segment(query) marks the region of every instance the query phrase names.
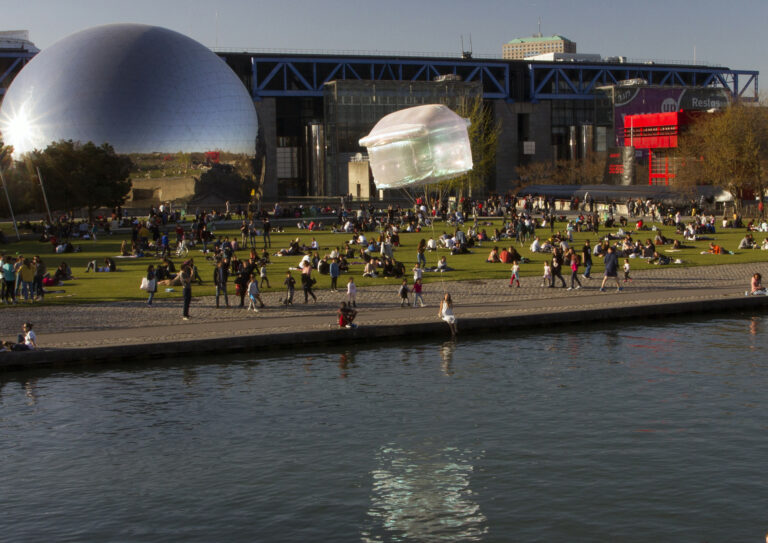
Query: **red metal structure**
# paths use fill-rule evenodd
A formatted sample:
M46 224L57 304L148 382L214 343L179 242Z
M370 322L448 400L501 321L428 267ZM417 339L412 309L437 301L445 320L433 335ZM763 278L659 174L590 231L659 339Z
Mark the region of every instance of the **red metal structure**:
M701 111L691 112L682 111L634 115L628 115L624 120L624 145L633 147L637 149L648 149L649 185L668 185L675 177L674 157L670 156L670 150L678 147L678 138L687 125L691 124L697 116L701 115Z

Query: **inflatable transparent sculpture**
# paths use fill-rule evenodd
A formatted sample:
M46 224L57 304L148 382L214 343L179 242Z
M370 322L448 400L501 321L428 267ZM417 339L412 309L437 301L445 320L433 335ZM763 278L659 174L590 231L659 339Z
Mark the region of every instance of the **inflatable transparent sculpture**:
M251 96L239 78L223 60L203 45L181 34L164 28L138 24L115 24L89 28L66 37L42 51L23 68L9 87L0 109L0 128L6 144L13 145L16 154L44 148L53 141L66 140L111 144L118 153L162 153L218 151L254 155L259 124Z
M433 104L404 109L385 116L375 125L370 134L359 140L360 145L367 148L375 183L378 189L389 189L422 185L452 178L470 171L473 166L471 151L467 128L470 123L443 105Z

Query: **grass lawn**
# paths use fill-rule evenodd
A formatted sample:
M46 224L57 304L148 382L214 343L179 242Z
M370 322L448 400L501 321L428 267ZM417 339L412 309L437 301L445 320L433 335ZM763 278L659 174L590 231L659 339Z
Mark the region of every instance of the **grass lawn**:
M73 241L83 252L60 255L53 254L51 244L34 241L13 242L0 247L0 251L10 255L41 256L51 273L60 262L65 261L71 266L75 279L60 287L48 287L57 291L46 296L45 303L87 303L101 301L138 300L147 296L138 287L148 265L160 263L157 258L117 259L118 273L85 273L86 263L94 259L101 265L106 257L117 255L122 241L130 238L130 233L101 237L97 241ZM442 274L425 272L423 281L500 279L510 277L510 264L489 264L484 261L495 244L501 249L512 242L505 240L499 243L488 242L473 248L471 254L451 256L446 250L426 254L428 266L435 266L439 256L447 256L448 265L456 270ZM694 248L672 253L663 253L672 246L657 246L659 253L684 261L682 266L705 266L726 263L768 262L768 251L754 250L736 250L745 233L745 229L726 229L714 234L715 243L736 254L730 255L700 254L708 249L709 241L684 242ZM301 231L294 228L287 228L285 232L272 234L272 253L287 247L291 239L298 237L307 246L313 236L319 241L321 258L334 247L342 247L351 235ZM395 249L395 258L405 264L409 285L412 281L411 270L416 261L416 247L420 239L439 235L451 228L438 222L433 229L429 228L419 233L401 233L401 246ZM286 270L298 264L300 257L273 257L268 268L268 275L272 288L262 289L266 292L281 291ZM190 252L206 284L192 287L194 296L213 295L213 264L197 248ZM521 277L540 277L546 255L531 253L527 244L515 246L518 251L532 262L521 265ZM350 272L359 288L374 285L391 284L394 288L402 281L395 278L362 278L363 262L351 258ZM598 240L592 233L575 233L573 246L580 251L585 239L590 239L593 245ZM158 286L157 298L181 297L181 289L174 286L175 292L165 293L165 287ZM658 268L642 259L631 259L632 270ZM330 287L330 276L313 273L318 282L315 288L326 289ZM481 221L481 227L490 233L501 223L500 219ZM239 240L239 230L217 229L216 234ZM643 241L656 235L651 230L633 234L633 239ZM599 276L602 271L602 258L593 258L593 274ZM683 240L674 234L674 227L660 227L665 237ZM15 239L10 224L2 224L6 239ZM346 285L348 274L341 274L338 287ZM542 239L549 237L549 227L538 231ZM555 229L565 231L566 222L557 222ZM757 232L755 238L759 245L766 236ZM601 235L617 232L618 227L610 230L601 229ZM239 250L238 257L246 259L249 251ZM229 292L234 294L234 285L230 282ZM298 271L293 271L299 288ZM180 264L182 259L173 258L174 263ZM492 226L484 225L485 222L493 222ZM564 276L571 272L564 268Z

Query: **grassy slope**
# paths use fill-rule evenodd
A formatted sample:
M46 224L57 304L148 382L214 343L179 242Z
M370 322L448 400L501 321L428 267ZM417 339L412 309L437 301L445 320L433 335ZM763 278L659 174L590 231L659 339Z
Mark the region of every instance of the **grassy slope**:
M126 234L99 238L96 242L86 240L73 242L83 249L79 254L53 255L50 244L33 241L14 242L0 247L4 253L31 256L39 254L51 271L63 260L69 263L76 279L57 289L66 291L46 296L46 303L76 303L142 299L146 294L137 288L148 264L159 262L153 257L134 259L116 259L119 273L84 273L88 261L94 259L101 264L105 257L118 255L121 242L130 236ZM511 243L506 240L499 244L485 242L482 247L474 247L471 254L451 256L445 250L426 254L428 266L435 266L438 256L447 255L448 264L456 270L443 274L426 273L424 281L498 279L509 277L510 264L489 264L484 261L495 244L500 248ZM740 230L722 230L713 236L718 244L735 253L734 255L699 254L708 248L709 240L690 244L695 247L666 255L684 260L683 266L701 266L731 263L761 262L768 260L768 251L736 249L745 232ZM321 257L336 246L341 247L350 235L325 232L310 233L289 227L285 233L272 234L272 254L279 248L287 247L290 240L298 236L307 245L314 235L322 248L319 252ZM395 250L395 258L405 263L410 285L412 268L416 260L416 245L421 238L427 239L434 234L430 228L420 233L401 233L401 246ZM281 290L285 272L289 266L296 266L301 257L272 257L272 263L268 268L268 274L272 287L265 292ZM205 285L193 287L194 296L212 295L214 291L211 281L213 264L205 259L200 250L193 250L189 255L194 257ZM526 244L516 246L519 252L533 262L521 265L522 277L540 277L545 254L531 254ZM351 270L360 289L370 285L392 284L395 290L400 281L394 278L362 278L362 263L358 260L351 260ZM587 237L594 243L597 239L594 234L576 233L573 246L579 250ZM641 259L631 259L632 270L656 268ZM320 289L329 288L330 277L314 273ZM174 293L166 293L161 286L157 294L157 298L180 297L180 290L177 286ZM593 274L599 275L602 271L602 259L594 258ZM638 232L633 238L643 241L653 237L653 232ZM239 231L218 230L217 235L228 235L239 240ZM671 238L677 238L672 227L661 227L664 235ZM439 222L434 229L435 237L449 229ZM482 225L489 233L501 222L493 220L494 226ZM343 273L338 283L340 287L347 283L347 275ZM542 239L549 236L549 228L538 231ZM8 240L12 238L12 229L3 225ZM240 258L247 258L248 251L242 250L237 253ZM756 239L760 243L765 236L757 232ZM565 229L565 223L557 223L556 229ZM658 247L660 252L670 246ZM234 292L234 286L230 284L230 293ZM173 258L175 263L180 263L181 259ZM293 272L297 280L299 272ZM565 276L570 270L564 269Z

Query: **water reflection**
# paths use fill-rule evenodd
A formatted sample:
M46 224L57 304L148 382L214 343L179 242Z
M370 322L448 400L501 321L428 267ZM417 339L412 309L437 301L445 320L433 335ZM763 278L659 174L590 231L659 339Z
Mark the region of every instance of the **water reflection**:
M453 365L453 359L456 348L456 340L450 340L443 343L440 348L440 354L442 359L441 368L443 372L446 376L450 376L454 374Z
M360 535L365 542L393 541L477 541L488 532L487 519L476 502L470 486L474 458L471 451L452 447L437 447L427 443L414 450L407 450L391 444L383 446L376 455L376 469L370 474L373 480L367 526Z

